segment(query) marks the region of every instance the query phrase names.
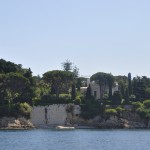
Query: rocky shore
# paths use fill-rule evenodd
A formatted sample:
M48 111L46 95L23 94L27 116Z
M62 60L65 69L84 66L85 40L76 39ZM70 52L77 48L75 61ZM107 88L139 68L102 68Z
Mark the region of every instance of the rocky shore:
M8 117L4 117L0 119L0 129L31 129L35 128L33 124L32 125L31 121L23 117L18 118Z
M108 117L104 117L96 116L96 117L92 119L88 119L88 120L78 117L75 116L71 117L71 116L67 119L70 120L70 123L77 128L84 127L96 128L105 129L141 129L150 128L150 120L142 119L137 113L129 112L125 112L123 113L122 113L118 116L113 115Z
M105 117L97 116L92 119L84 119L79 116L75 116L70 113L68 113L66 123L61 125L61 126L66 127L71 127L79 129L91 129L95 128L104 129L141 129L150 128L150 120L142 119L137 113L129 112L124 112L119 115L120 116L114 115ZM23 117L18 118L8 117L4 117L0 119L0 129L24 129L45 128L56 128L57 125L47 125L43 125L35 127L30 120L27 119ZM59 127L60 125L61 124L58 124Z

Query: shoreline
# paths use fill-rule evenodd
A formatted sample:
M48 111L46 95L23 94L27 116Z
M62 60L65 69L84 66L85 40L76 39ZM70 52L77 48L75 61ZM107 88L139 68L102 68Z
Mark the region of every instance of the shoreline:
M61 130L74 130L78 129L76 130L81 129L90 129L105 130L146 130L150 129L149 127L142 127L144 128L140 127L142 128L137 127L131 128L102 128L91 126L80 126L76 127L72 126L68 127L70 126L63 126L61 125L62 128L56 128L60 125L56 126L44 126L26 127L25 128L23 127L18 128L8 127L4 127L0 128L0 131L5 130L33 130L44 129L42 130L46 129Z

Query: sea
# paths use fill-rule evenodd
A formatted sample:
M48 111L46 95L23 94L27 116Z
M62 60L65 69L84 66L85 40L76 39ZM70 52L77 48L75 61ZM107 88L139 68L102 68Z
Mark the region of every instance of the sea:
M107 130L97 129L83 129L67 130L45 129L35 129L31 130L0 130L0 150L150 150L150 130L142 129L143 130L138 129L134 130L118 129L112 129Z

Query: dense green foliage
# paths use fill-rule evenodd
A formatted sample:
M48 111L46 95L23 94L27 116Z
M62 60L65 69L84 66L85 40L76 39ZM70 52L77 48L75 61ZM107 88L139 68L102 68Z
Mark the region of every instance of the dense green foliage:
M107 116L114 115L118 115L125 110L123 106L126 105L133 105L133 111L137 112L144 118L150 118L150 82L150 78L145 76L132 78L130 73L126 76L114 76L109 73L100 72L96 73L91 76L90 80L98 84L100 91L100 100L93 96L92 90L90 85L87 85L87 78L79 77L79 70L76 66L72 66L73 63L68 60L62 64L64 70L54 70L43 73L43 77L37 76L33 77L31 69L22 68L22 64L17 64L7 61L0 59L0 117L5 116L15 116L22 115L26 117L29 117L32 105L41 105L62 104L66 104L73 103L81 106L82 110L82 117L87 119L95 117L96 115ZM112 89L117 83L119 87L119 91L112 91ZM81 91L87 87L86 92ZM109 105L110 108L107 108L106 105Z
M21 72L22 70L22 65L19 64L19 65L13 63L9 61L5 61L4 59L0 59L0 73L4 73L7 74L5 73L16 72Z
M133 78L133 93L136 97L136 101L142 101L146 99L150 99L150 89L149 91L150 87L150 78L145 77L147 76L138 77L139 76Z
M33 77L32 76L32 72L30 68L28 69L26 69L22 68L22 65L18 65L14 63L8 61L8 62L2 59L0 61L0 106L1 116L17 116L20 112L21 114L20 110L21 106L19 104L23 103L24 102L28 103L31 105L32 105L32 101L35 94L35 82ZM23 112L22 115L26 116L27 117Z
M134 107L134 111L138 113L141 117L146 119L150 119L150 108L149 110L150 106L150 100L147 100L143 101L143 103L141 102L133 102L132 104Z
M120 91L115 91L113 96L112 99L112 104L115 105L120 105L122 101L122 97Z
M11 106L7 105L0 106L0 117L7 117L5 116L10 117L17 117L24 116L26 118L30 118L30 115L32 108L28 103L22 103L18 104L12 104Z
M147 100L143 101L144 106L149 109L150 109L150 100Z
M51 95L53 94L47 94L40 97L42 98L39 99L35 99L34 101L34 105L42 105L43 106L55 104L68 104L73 102L71 99L71 95L67 94L60 94L58 99L57 97L56 99L56 95L55 94Z
M65 90L65 92L68 92L69 88L68 90L68 85L71 84L74 78L74 77L73 73L69 71L53 70L54 71L49 71L43 74L43 80L51 86L52 85L55 91L56 96L57 100L59 97L59 93L60 95L61 91Z
M26 102L24 103L20 103L19 107L20 115L24 116L28 118L30 117L30 114L32 110L31 106L27 103Z

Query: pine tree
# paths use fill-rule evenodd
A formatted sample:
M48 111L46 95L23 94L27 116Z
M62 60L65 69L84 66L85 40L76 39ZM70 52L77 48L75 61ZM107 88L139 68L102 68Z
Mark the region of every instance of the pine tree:
M71 71L72 69L72 64L74 63L70 62L71 61L67 59L66 61L62 63L63 70L66 71Z

